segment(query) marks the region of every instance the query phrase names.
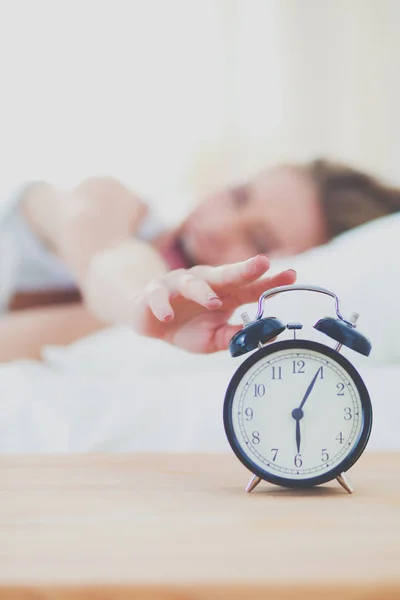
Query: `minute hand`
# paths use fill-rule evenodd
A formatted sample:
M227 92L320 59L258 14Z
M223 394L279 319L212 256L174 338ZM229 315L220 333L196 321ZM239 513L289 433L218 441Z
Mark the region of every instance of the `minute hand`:
M311 382L306 391L302 401L299 407L299 409L302 409L312 390L314 386L322 367L320 367L317 371Z

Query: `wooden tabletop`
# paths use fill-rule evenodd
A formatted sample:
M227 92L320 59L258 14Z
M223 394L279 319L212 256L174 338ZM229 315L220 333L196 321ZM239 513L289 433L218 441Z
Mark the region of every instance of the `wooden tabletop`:
M275 487L262 482L250 496L242 490L250 476L233 455L94 455L59 457L0 457L0 598L10 600L30 599L63 600L125 600L132 598L180 600L257 598L290 599L342 600L364 598L382 600L400 598L400 454L370 454L366 453L349 474L356 493L349 495L335 482L302 492Z

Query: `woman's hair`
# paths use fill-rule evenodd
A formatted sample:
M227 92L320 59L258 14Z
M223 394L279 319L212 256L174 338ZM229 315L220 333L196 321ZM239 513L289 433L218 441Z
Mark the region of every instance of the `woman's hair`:
M344 165L326 160L319 159L308 164L307 169L319 189L320 199L326 223L328 237L331 238L357 226L377 218L385 216L400 210L400 190L385 185L373 177L360 171Z

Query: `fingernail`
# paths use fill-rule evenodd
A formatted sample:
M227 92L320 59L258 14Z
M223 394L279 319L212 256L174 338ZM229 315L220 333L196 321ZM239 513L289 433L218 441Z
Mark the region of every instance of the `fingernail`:
M258 255L254 257L253 257L250 259L248 261L247 273L251 275L257 272L257 266L258 258L263 255Z
M166 314L163 318L163 321L166 322L167 322L171 321L173 317L172 313L170 313Z
M268 259L268 256L265 254L259 254L255 256L248 260L250 261L248 262L253 261L258 261L256 260L260 258L264 258Z
M211 293L210 293L208 294L207 295L207 300L206 305L208 309L217 309L221 307L222 303L221 299L216 295Z
M297 275L297 271L293 269L288 269L287 272L291 272L295 274L296 275Z

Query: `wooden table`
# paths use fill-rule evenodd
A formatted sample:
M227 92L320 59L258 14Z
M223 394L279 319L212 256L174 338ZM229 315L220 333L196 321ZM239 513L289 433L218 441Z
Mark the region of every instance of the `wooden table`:
M126 600L130 598L181 600L254 598L331 600L400 598L400 454L365 454L351 472L351 480L357 491L349 496L336 482L305 492L287 490L262 483L250 496L243 491L249 475L232 455L137 455L0 458L0 599L36 599Z

